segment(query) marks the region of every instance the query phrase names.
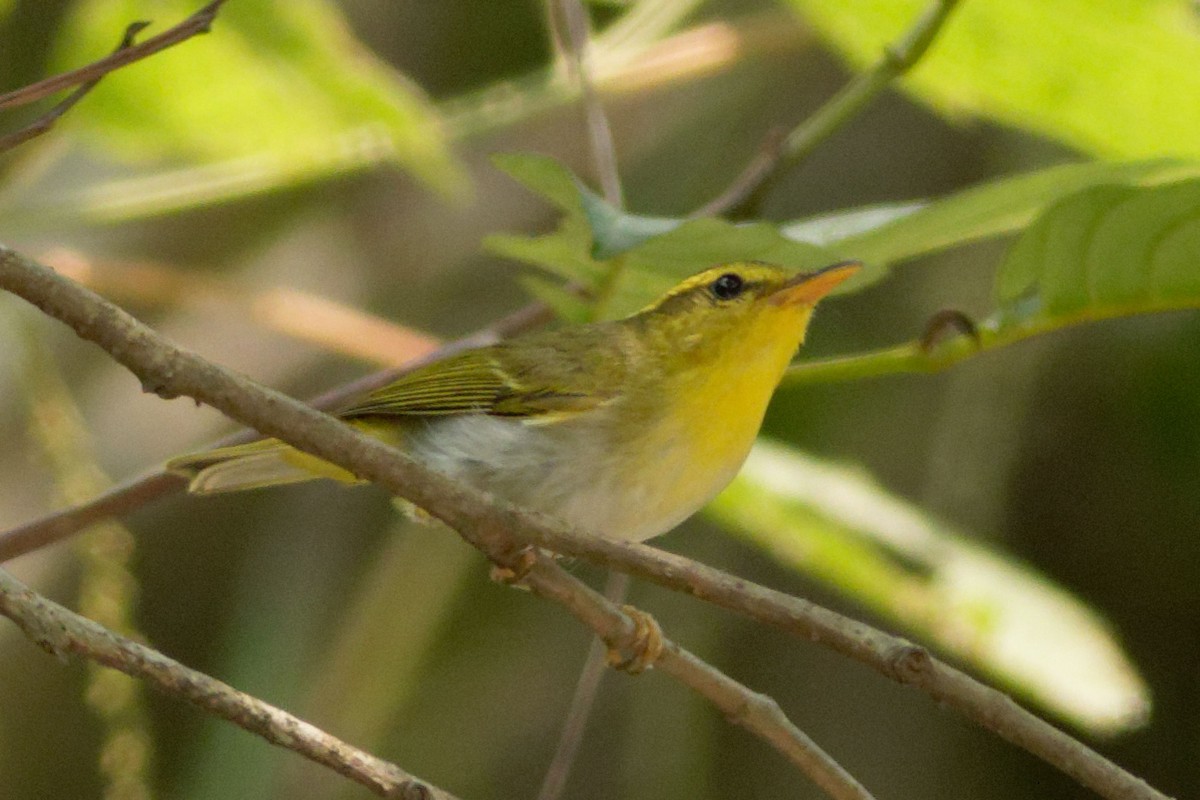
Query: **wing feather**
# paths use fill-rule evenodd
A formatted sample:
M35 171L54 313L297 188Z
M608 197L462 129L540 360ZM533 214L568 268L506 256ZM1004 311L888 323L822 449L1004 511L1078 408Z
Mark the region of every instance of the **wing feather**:
M343 418L426 416L478 413L548 422L571 416L609 401L616 395L619 381L596 381L596 371L579 364L561 364L561 354L552 351L554 340L547 337L546 343L516 351L503 344L467 351L416 370L370 394L340 413ZM585 358L595 358L596 352L588 352Z

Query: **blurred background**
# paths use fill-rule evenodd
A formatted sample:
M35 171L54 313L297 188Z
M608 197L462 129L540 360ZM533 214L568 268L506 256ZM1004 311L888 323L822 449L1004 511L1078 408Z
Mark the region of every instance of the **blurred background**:
M462 336L529 302L518 280L528 268L486 253L485 235L552 231L557 212L490 164L493 152L549 154L594 183L581 106L546 69L553 55L541 2L305 2L288 5L231 0L211 33L109 78L51 133L0 161L0 239L88 282L185 346L297 396L308 396L422 351L427 339ZM296 714L467 799L534 797L550 758L590 637L556 607L488 581L486 561L448 532L410 525L377 489L313 485L216 498L170 497L112 526L6 564L17 576L71 607L124 619L163 652ZM852 466L969 538L1036 569L1105 618L1152 693L1152 717L1141 730L1088 742L1168 795L1200 796L1200 405L1200 317L1184 311L1079 326L976 357L941 373L784 388L769 411L766 433L811 454ZM646 20L597 66L601 97L611 121L628 208L645 215L680 216L722 192L776 126L792 127L847 81L851 73L796 10L769 0L657 3L677 20L659 32ZM0 795L15 800L49 797L281 798L370 796L363 790L166 696L145 694L49 658L6 623L0 626ZM668 591L635 582L630 601L652 612L671 637L750 687L775 697L789 716L880 798L1091 797L1068 778L929 700L833 653ZM133 377L60 326L10 297L0 298L0 528L9 528L234 430L216 411L144 394ZM961 116L950 121L898 92L889 92L773 185L758 215L783 222L852 206L941 196L994 177L1090 157L1052 139ZM606 676L566 798L762 798L823 796L778 755L678 685L656 674ZM823 304L803 355L815 359L914 339L933 312L949 306L979 319L993 309L992 276L1009 240L1001 238L906 262L867 290ZM195 3L0 1L0 89L5 91L103 55L130 20L152 18L157 30L189 14ZM656 544L898 631L901 627L699 517ZM356 355L293 329L342 323L329 303L390 319L414 333ZM633 11L598 3L592 19L602 33ZM0 116L7 132L45 108ZM601 571L576 563L572 571L597 586ZM312 31L328 52L306 52ZM344 68L353 85L332 88Z

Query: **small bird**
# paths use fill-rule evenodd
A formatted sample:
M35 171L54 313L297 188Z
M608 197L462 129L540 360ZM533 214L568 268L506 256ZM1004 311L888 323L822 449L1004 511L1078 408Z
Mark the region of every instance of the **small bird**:
M463 352L415 370L342 410L338 416L362 431L394 445L432 469L528 509L543 512L581 531L641 542L666 532L694 513L732 480L757 437L769 399L802 341L816 303L862 266L848 261L811 273L792 276L777 266L750 262L713 267L687 279L649 306L627 318L526 334L489 346ZM169 462L167 468L190 478L190 492L202 494L241 490L326 478L353 484L359 480L348 471L273 439L182 456Z

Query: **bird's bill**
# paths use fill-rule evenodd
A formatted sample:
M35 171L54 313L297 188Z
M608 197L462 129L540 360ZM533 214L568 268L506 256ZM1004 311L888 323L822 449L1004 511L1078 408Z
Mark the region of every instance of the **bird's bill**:
M798 274L790 279L768 297L775 304L788 307L800 305L813 306L828 294L837 286L857 273L863 267L860 261L846 261L829 266L815 272Z

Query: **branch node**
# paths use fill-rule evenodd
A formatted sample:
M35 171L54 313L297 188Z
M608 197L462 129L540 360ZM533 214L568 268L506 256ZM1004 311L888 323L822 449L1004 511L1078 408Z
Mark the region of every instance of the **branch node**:
M152 24L151 21L145 20L131 22L127 27L118 50L128 48L134 45L137 34Z
M901 683L913 685L920 685L933 671L933 660L928 650L920 646L905 642L895 647L888 657L889 672Z

